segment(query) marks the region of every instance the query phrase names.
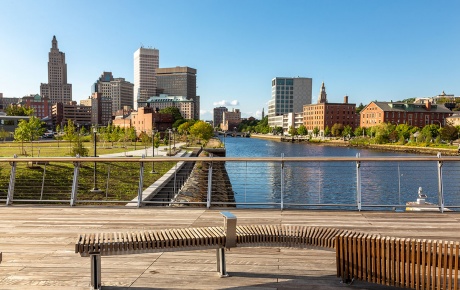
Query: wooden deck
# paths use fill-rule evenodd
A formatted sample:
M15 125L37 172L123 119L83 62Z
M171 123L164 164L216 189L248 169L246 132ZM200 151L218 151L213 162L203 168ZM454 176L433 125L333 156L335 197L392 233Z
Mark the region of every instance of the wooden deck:
M67 207L15 206L10 207L0 206L0 250L3 254L3 260L0 264L0 289L88 289L90 281L89 258L83 258L74 253L74 246L78 233L157 229L183 227L222 226L223 220L218 210L145 208ZM102 259L102 281L105 289L195 289L336 289L349 287L353 289L395 289L356 281L350 286L342 284L336 276L335 252L317 249L259 248L235 248L227 252L227 270L231 276L227 278L220 278L216 273L215 250L180 252L171 252L109 257ZM335 227L398 237L411 237L460 241L460 214L453 212L446 213L414 212L409 213L287 210L229 210L238 217L238 224L296 224Z

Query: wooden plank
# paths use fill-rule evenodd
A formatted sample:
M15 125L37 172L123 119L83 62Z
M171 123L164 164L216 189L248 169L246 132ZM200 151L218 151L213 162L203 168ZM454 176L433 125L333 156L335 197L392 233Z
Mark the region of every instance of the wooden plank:
M440 286L444 289L447 289L447 285L448 265L448 242L444 241L443 244L443 273L442 286Z
M425 253L427 257L427 262L426 281L426 288L429 289L431 288L431 273L432 259L431 261L432 241L430 240L427 241L427 246L426 251Z
M388 283L392 286L395 286L396 281L395 272L395 238L393 237L391 237L389 241L390 249L390 255L389 264L390 262L389 269L390 273L389 277L390 279L390 283Z
M372 259L371 257L373 253L371 247L372 240L372 236L370 235L366 235L366 251L367 255L366 264L366 274L365 272L366 277L365 281L372 282L373 272L372 266L373 264Z
M395 286L397 287L401 287L400 284L401 279L400 281L401 274L400 270L401 266L401 259L400 252L401 254L400 247L400 238L396 238L395 241L395 282Z
M442 241L439 240L438 242L436 254L434 255L436 255L438 259L437 266L437 275L436 279L437 283L436 284L437 289L441 289L442 273L442 260L443 254L442 256L443 245Z
M422 240L418 239L416 241L416 247L415 251L416 255L416 260L414 261L416 266L416 271L415 276L416 274L415 280L415 284L417 288L420 288L421 280L422 279L424 279L425 278L421 276L421 255L422 257L423 252L421 248L421 241Z
M341 258L340 260L341 249L340 236L338 235L335 237L336 241L336 252L335 250L336 256L336 261L337 277L341 277L342 273L341 268Z
M411 267L410 269L411 263L410 265L411 259L411 248L410 250L411 244L411 239L406 239L405 242L405 252L406 256L405 259L406 263L405 268L405 287L409 288L410 286L411 277L410 272Z
M421 280L422 278L421 285L421 289L426 289L426 281L427 279L426 274L427 276L426 269L427 269L426 262L426 254L425 254L427 251L427 242L424 238L424 240L422 240L422 248L421 252L422 256L422 261L421 263L422 267L422 271Z
M386 249L386 237L381 237L380 240L380 255L381 273L381 280L380 284L385 285L387 280L386 273L386 264L387 260Z
M455 247L455 258L454 275L453 274L454 281L454 285L453 289L456 290L458 290L458 283L459 261L460 257L459 254L459 242L456 242Z
M454 276L454 244L455 243L451 242L449 244L449 253L448 262L449 274L448 285L447 289L453 289L453 283L452 279Z
M411 257L410 278L410 282L411 288L415 288L415 282L416 278L415 277L416 255L416 246L415 248L416 241L415 239L411 239L411 245L410 243L411 253Z
M363 247L362 242L363 236L360 232L357 237L357 278L361 280L363 280L363 270L362 272L363 266L363 261L362 263L363 256L363 252L362 254Z

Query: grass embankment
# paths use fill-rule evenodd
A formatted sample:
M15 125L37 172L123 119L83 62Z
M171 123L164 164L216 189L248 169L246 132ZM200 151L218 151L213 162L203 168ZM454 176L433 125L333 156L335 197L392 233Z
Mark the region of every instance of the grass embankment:
M131 162L97 163L96 171L97 179L97 187L103 192L99 193L90 192L94 187L94 162L81 163L79 174L77 200L94 200L94 204L101 200L118 201L127 201L137 197L140 170L139 163ZM52 162L46 165L43 164L31 167L25 162L18 162L16 176L14 199L51 200L70 200L74 167L72 163L58 162ZM152 162L144 163L143 190L153 183L174 166L175 162L154 162L154 169L158 174L151 174ZM34 156L38 157L38 149L40 149L40 157L46 157L69 156L69 143L61 143L58 148L56 142L34 144ZM11 166L6 162L0 162L0 199L5 199L7 195ZM0 143L0 157L12 157L15 153L21 158L21 144L15 143ZM97 154L121 152L128 150L134 150L134 146L127 148L104 148L103 143L98 143ZM28 145L25 149L27 153L32 152L32 148ZM137 149L143 148L136 145Z

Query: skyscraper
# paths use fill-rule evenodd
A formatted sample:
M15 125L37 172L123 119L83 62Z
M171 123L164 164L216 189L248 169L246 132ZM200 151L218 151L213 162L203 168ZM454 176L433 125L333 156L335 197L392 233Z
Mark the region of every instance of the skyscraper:
M193 101L194 105L194 114L193 119L199 119L200 106L199 99L196 95L196 76L197 70L193 68L187 67L178 67L166 68L158 68L156 72L157 84L157 93L160 94L160 93L167 94L171 96L185 96L189 100Z
M156 71L159 66L159 49L146 48L140 47L134 54L134 108L137 110L138 106L137 102L140 101L145 102L148 98L157 94L157 88Z
M220 128L221 124L223 120L223 114L224 112L228 112L228 108L226 107L224 107L220 106L222 107L217 107L213 109L213 126L216 127Z
M272 96L268 106L268 125L271 127L283 127L283 120L282 118L283 114L294 113L299 113L303 112L303 106L307 104L311 104L312 96L312 78L303 78L299 77L295 78L281 78L277 77L277 78L272 79Z
M113 78L112 72L103 72L100 78L93 84L92 89L93 94L97 92L102 94L103 97L109 97L112 101L112 112L114 113L119 110L123 109L123 107L128 106L131 108L133 107L133 84L127 81L123 78Z
M51 49L49 53L48 72L48 83L41 83L40 88L40 95L44 98L49 98L51 104L54 104L58 102L68 102L72 100L72 85L67 83L67 66L65 60L65 54L58 49L58 43L55 36L53 36Z

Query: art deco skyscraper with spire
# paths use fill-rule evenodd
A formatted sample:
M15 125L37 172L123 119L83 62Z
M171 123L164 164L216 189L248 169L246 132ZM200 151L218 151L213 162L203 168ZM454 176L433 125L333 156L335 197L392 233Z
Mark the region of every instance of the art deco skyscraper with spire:
M48 83L42 83L40 86L40 95L43 97L48 97L53 105L54 104L60 102L64 103L72 100L72 85L67 83L67 66L65 60L65 54L58 49L58 43L54 35L52 41L52 46L49 53L48 72Z

